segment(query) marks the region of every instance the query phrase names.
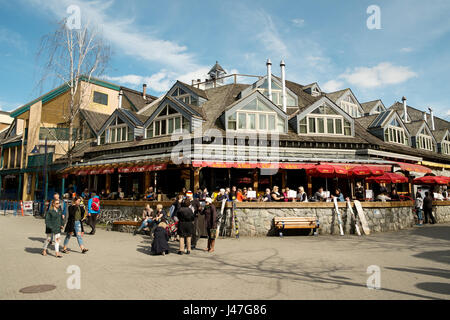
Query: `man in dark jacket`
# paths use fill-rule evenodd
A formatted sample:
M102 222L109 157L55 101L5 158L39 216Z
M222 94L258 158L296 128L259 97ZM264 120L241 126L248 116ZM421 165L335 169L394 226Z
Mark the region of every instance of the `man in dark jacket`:
M436 223L435 219L432 214L432 208L433 198L429 192L425 192L425 197L423 201L423 207L425 219L424 223L427 224L428 222L428 218L429 216L431 220L431 224L435 224Z
M191 245L191 249L195 249L198 239L201 235L198 224L198 215L201 211L201 205L199 200L193 198L193 194L191 191L187 191L189 192L186 192L186 196L189 200L191 205L190 206L194 214L194 232L192 236Z
M215 242L215 241L217 234L213 233L211 233L211 230L217 228L217 211L215 207L212 203L212 199L208 197L207 199L206 197L206 204L204 210L203 208L202 214L205 215L205 223L208 236L208 245L206 250L209 252L214 252Z

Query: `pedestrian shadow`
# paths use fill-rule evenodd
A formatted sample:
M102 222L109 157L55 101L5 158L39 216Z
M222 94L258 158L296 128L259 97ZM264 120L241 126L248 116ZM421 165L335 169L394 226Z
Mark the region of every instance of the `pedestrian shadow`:
M450 226L430 225L426 225L423 227L417 228L412 231L413 236L414 235L418 235L435 239L444 240L449 240L450 228Z
M43 250L42 248L33 248L27 247L23 250L25 250L25 252L33 254L41 254Z
M41 237L28 237L29 240L34 241L35 241L39 242L44 243L46 239Z
M450 264L450 250L442 250L440 251L428 251L419 253L414 255L414 257L426 259L441 263Z
M390 267L386 267L386 269L393 270L401 272L405 272L414 273L422 275L427 275L436 277L440 277L446 279L450 279L450 270L435 268L404 268Z
M414 285L419 289L438 294L450 295L450 285L449 283L429 282L424 282Z

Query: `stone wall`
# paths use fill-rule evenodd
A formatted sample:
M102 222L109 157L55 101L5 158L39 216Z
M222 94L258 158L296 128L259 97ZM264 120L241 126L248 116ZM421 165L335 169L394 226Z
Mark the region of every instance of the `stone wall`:
M239 234L243 236L265 236L278 234L274 227L273 222L273 217L317 217L320 223L319 234L339 235L339 228L336 214L332 203L275 203L237 203L236 215L239 226ZM394 231L413 227L416 223L415 214L412 210L412 202L362 202L363 207L371 232L377 232ZM146 202L123 202L105 201L102 205L101 223L122 220L140 220ZM450 200L434 206L433 213L438 223L450 222ZM345 234L355 234L354 222L348 210L346 203L339 203ZM231 205L228 205L226 211L226 223L227 235L231 230ZM168 213L171 202L150 202L152 208L155 208L157 203L161 203ZM135 230L131 228L121 228L122 231ZM219 204L215 206L220 209ZM355 213L356 209L352 206Z
M239 233L244 236L260 236L275 235L279 232L274 228L273 217L314 217L318 218L320 225L319 230L319 234L328 234L339 235L339 229L337 216L333 207L313 207L305 208L237 208L236 213L239 223ZM379 232L394 231L413 227L417 223L416 216L411 206L385 207L371 207L363 208L371 232ZM341 214L344 226L343 227L345 234L355 234L355 223L347 207L340 207ZM450 206L434 206L433 213L438 223L450 222ZM353 212L356 213L356 209L353 206Z

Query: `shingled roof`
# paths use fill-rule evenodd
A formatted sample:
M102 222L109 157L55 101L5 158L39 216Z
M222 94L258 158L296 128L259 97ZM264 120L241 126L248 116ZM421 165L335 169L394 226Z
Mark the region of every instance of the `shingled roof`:
M407 105L407 111L409 118L410 116L411 121L423 120L423 114L427 112L425 112L412 107ZM450 129L450 122L440 118L436 116L434 116L435 128L437 130ZM403 104L400 102L396 102L388 109L393 109L399 112L399 114L403 112ZM427 122L430 128L431 128L431 121L430 116L431 115L427 114Z
M134 109L136 109L132 111L138 111L140 110L152 102L157 99L157 97L147 94L145 100L143 97L143 93L126 87L121 87L121 89L123 93L124 98L128 100Z
M105 122L106 122L110 115L108 114L100 113L92 111L85 109L80 109L81 116L83 117L94 132L97 133L101 128Z

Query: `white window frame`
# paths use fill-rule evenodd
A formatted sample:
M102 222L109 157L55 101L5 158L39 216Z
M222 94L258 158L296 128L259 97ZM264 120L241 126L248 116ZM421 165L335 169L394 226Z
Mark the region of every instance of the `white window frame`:
M160 137L170 135L174 133L180 133L183 131L183 127L184 121L188 121L179 113L177 113L162 115L161 117L161 113L156 117L154 118L152 122L145 130L145 138L149 138ZM164 134L160 134L156 135L156 122L160 123L159 127L159 131L161 131L161 124L164 120L166 123L166 133ZM169 120L173 120L173 132L169 132ZM180 128L178 129L175 128L176 119L180 119ZM153 133L153 137L149 137L148 132L149 131L152 126ZM163 112L167 108L171 108L169 104L166 104L161 112Z
M436 150L431 136L426 134L420 133L416 136L416 144L417 148L430 151L434 151Z
M409 144L408 136L403 128L390 125L386 127L384 133L385 137L385 141L387 136L388 138L387 142L399 144L408 146ZM402 136L404 141L403 143L401 142L402 138ZM386 132L388 133L386 136Z
M341 108L348 114L354 118L358 118L362 116L361 115L358 105L353 102L343 100L339 103L341 104Z
M346 119L341 115L333 115L325 114L327 115L319 114L308 114L303 118L298 120L298 131L300 135L311 135L326 136L330 135L335 136L339 136L352 137L352 131L351 122ZM307 133L300 133L300 121L306 118ZM318 118L322 118L324 121L324 132L319 134L318 129ZM328 133L328 127L327 120L329 119L333 119L333 123L334 133ZM341 123L342 133L336 133L336 121L340 119ZM350 122L350 134L348 135L345 134L345 121ZM315 125L316 131L311 131L310 124L310 118L315 118Z

